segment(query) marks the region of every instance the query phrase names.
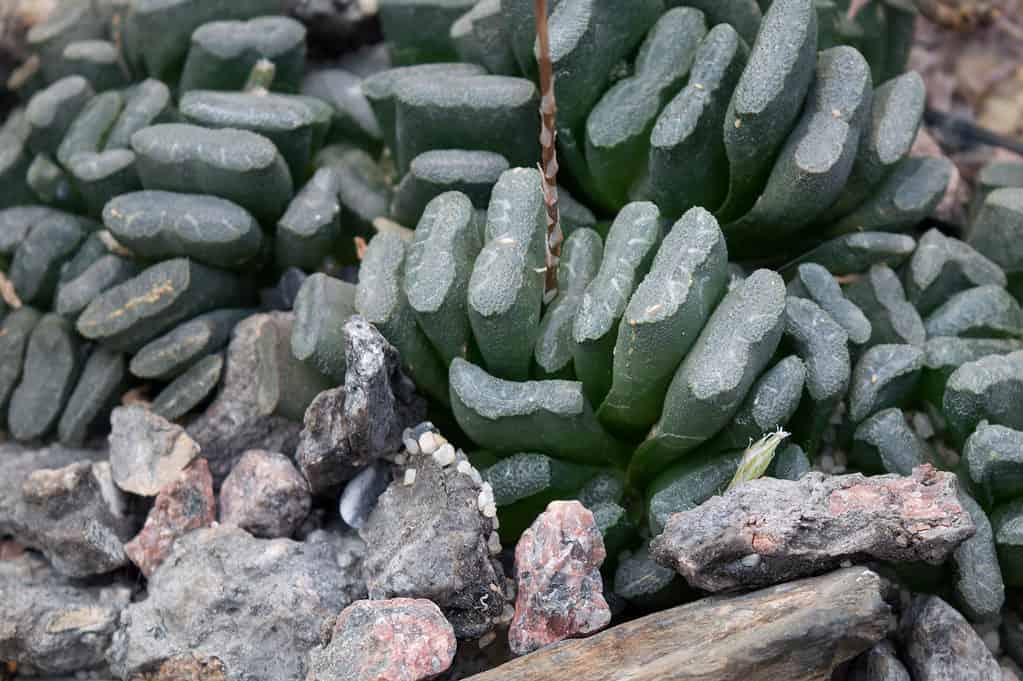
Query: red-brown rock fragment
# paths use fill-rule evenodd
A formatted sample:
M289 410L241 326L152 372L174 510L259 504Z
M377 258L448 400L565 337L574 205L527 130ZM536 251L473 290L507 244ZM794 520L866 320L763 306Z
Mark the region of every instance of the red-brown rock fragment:
M554 501L522 535L516 547L515 558L518 585L515 612L509 632L510 645L513 652L522 655L573 636L592 633L610 623L611 613L602 593L602 580L599 570L606 556L601 534L596 526L592 513L576 501Z
M212 525L216 518L216 502L214 497L212 476L206 459L198 458L181 471L177 478L161 489L142 529L137 536L124 546L129 559L149 578L169 554L175 541L192 530Z
M856 562L865 560L942 562L964 541L975 533L974 523L957 498L957 477L926 465L916 468L910 477L891 475L868 477L859 474L840 476L811 473L796 482L764 478L744 484L691 510L671 516L663 533L652 541L651 552L656 561L679 571L693 587L713 592L771 585L827 571L846 561Z
M452 627L435 604L425 599L398 598L389 600L359 600L343 610L336 620L330 643L311 652L307 681L419 681L434 678L448 669L455 655L457 644Z

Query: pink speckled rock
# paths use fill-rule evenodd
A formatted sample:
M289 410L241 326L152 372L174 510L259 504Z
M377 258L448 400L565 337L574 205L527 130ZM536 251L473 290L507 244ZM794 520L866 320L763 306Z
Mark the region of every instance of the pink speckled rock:
M137 536L125 545L125 552L146 576L150 576L169 554L175 541L193 530L211 525L216 520L216 502L213 490L212 476L206 459L198 458L181 471L176 478L161 489L142 529Z
M958 485L956 476L925 465L915 468L911 476L890 475L867 477L860 474L838 476L810 473L797 481L762 478L741 485L691 510L671 515L664 530L651 544L651 554L657 562L677 570L694 587L713 592L767 586L836 569L843 561L860 562L867 560L942 563L961 543L975 534L975 524L957 498Z
M359 600L343 610L337 618L330 643L311 652L307 681L419 681L434 678L449 668L455 655L457 644L452 627L435 604L425 599L398 598L389 600Z
M287 456L257 449L244 454L226 478L220 492L220 519L222 523L236 526L246 530L257 537L268 538L290 537L308 515L311 506L310 485Z
M510 647L515 654L522 655L567 638L597 631L610 623L611 612L602 594L602 581L599 569L606 556L601 534L596 525L592 513L577 501L554 501L522 535L516 547L515 560L518 587L515 611L509 632Z

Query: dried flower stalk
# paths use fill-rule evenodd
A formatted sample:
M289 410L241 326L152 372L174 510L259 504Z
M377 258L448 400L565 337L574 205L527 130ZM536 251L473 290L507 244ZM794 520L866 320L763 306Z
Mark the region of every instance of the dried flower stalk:
M546 283L546 290L549 295L558 290L557 271L563 239L559 216L557 182L558 164L556 152L556 111L555 86L549 40L547 6L546 0L535 0L535 13L536 29L539 45L538 60L541 95L540 105L541 123L540 141L542 149L542 162L540 167L543 178L543 189L547 215Z

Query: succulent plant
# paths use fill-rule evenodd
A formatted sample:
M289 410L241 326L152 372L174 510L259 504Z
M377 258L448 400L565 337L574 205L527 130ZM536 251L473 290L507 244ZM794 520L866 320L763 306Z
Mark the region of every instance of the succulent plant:
M550 30L557 99L557 142L563 182L600 215L613 215L630 201L652 200L671 221L697 205L716 213L735 256L786 255L810 242L850 231L894 229L916 223L934 207L948 183L949 166L939 159L906 159L923 111L924 87L916 73L901 75L911 41L913 14L901 5L874 2L850 20L847 3L780 0L763 12L753 0L630 3L627 10L610 0L551 2ZM455 147L500 153L514 166L537 158L535 105L519 78L535 76L531 3L526 0L462 4L468 12L451 23L450 31L423 36L422 21L439 21L459 3L426 1L381 3L381 16L396 59L475 61L495 74L462 82L465 67L413 66L371 77L365 87L401 174L409 173L418 154ZM421 125L444 111L445 126Z
M578 498L593 510L609 551L609 576L621 551L620 580L637 604L679 597L676 583L635 578L651 564L641 545L673 512L697 505L738 479L760 474L798 478L822 449L841 449L863 471L904 473L923 462L950 465L908 421L910 409L940 414L944 439L963 450L962 475L980 518L991 512L991 537L956 558L954 569L989 587L986 597L960 592L962 608L977 619L1000 607L998 584L1023 584L1016 442L1023 430L1023 311L1018 303L1023 269L1023 174L1010 167L988 169L965 242L932 230L917 238L906 234L942 199L951 170L946 160L907 157L923 112L923 82L914 74L902 74L912 21L901 2L872 2L851 20L843 1L565 0L550 3L564 243L554 296L545 291L547 216L542 186L532 6L527 0L380 0L380 13L395 68L366 61L306 72L303 26L280 15L273 0L70 0L29 38L40 58L18 75L26 103L0 129L0 266L10 284L0 310L0 418L14 438L81 442L119 395L145 381L160 386L151 408L171 420L186 419L217 387L225 362L222 351L238 321L259 309L294 309L287 323L266 324L258 340L269 370L266 412L298 420L315 393L344 379L343 322L359 311L399 349L406 370L442 417L450 415L494 491L504 541L512 541L553 498ZM333 274L361 260L357 285Z

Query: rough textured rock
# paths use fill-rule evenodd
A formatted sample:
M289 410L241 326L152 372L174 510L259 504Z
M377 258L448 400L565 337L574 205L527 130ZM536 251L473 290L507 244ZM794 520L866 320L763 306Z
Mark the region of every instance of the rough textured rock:
M1001 671L999 665L981 638L963 617L951 606L937 596L917 595L913 599L909 609L905 612L900 623L900 634L908 668L914 681L984 681L1001 678Z
M199 453L199 445L180 427L138 405L115 408L111 414L110 459L115 482L121 489L142 496L156 496L163 487L175 480L177 476Z
M124 547L129 558L148 578L168 556L176 540L193 530L211 525L216 519L216 502L213 491L212 477L206 459L200 458L195 460L179 473L177 477L161 489L140 533Z
M103 664L105 651L116 627L120 610L129 604L131 587L119 582L102 585L75 584L64 579L36 554L28 552L12 560L0 561L0 660L12 661L24 669L31 669L46 674L62 674L94 669Z
M470 678L474 681L549 681L553 679L576 679L588 681L783 681L820 681L828 679L833 669L883 638L889 627L890 609L884 599L885 585L879 576L864 568L853 568L733 597L712 597L646 616L578 641L567 641L520 658L488 672Z
M350 602L368 598L368 594L363 569L367 549L365 543L354 529L339 526L330 526L312 531L304 540L310 543L325 543L334 551L337 564L341 572L338 582Z
M300 543L285 539L267 540L255 538L238 528L223 526L193 531L176 542L166 561L153 574L148 585L148 598L125 609L107 656L113 673L124 679L145 673L147 681L201 679L301 681L306 678L306 653L319 643L321 628L349 604L333 550L326 543Z
M847 560L922 561L939 564L976 531L972 519L957 498L958 487L956 476L925 466L917 467L909 477L891 475L868 477L859 474L838 476L810 473L796 482L762 478L739 486L691 510L671 516L663 533L652 541L651 553L658 562L677 569L692 586L712 592L774 584L832 569Z
M522 655L567 638L597 631L610 623L611 612L602 594L601 566L606 556L602 537L591 512L577 501L553 501L522 535L516 547L515 562L517 581L517 597L514 617L508 634L512 652Z
M428 600L400 598L391 600L359 601L349 606L338 616L328 645L311 651L307 681L419 681L436 677L450 667L455 654L457 645L453 630L437 606Z
M297 470L290 459L280 454L258 450L245 453L225 480L220 493L220 518L222 523L238 526L257 537L272 538L291 536L309 513L311 500L308 482Z
M896 650L890 641L885 640L878 643L855 659L850 668L847 681L912 681L905 667L899 659Z
M0 536L9 535L23 545L40 550L60 572L75 578L107 573L127 563L122 545L134 532L137 522L125 509L123 496L112 482L109 463L93 461L103 455L97 451L64 449L56 446L40 450L23 449L14 445L0 445L0 457L3 473L0 477Z
M293 452L302 425L275 413L276 403L269 403L264 394L262 382L265 378L269 361L259 342L265 325L275 325L283 335L285 326L290 337L290 314L277 312L249 317L236 325L227 353L226 364L220 390L214 401L204 413L187 426L188 432L201 447L203 455L208 461L216 483L221 483L244 452L254 449L281 452Z
M503 616L507 598L503 569L495 556L501 547L496 535L496 511L492 491L460 451L456 451L437 433L428 427L415 429L409 442L415 449L406 451L407 467L379 498L377 505L360 534L368 547L364 570L370 597L374 599L401 598L427 598L439 605L459 638L477 638L491 631Z
M378 459L395 455L401 451L403 430L425 419L427 403L414 393L414 384L402 373L398 353L363 317L354 314L344 325L346 372L344 386L320 394L308 408L295 459L316 493L328 491L355 476L359 469Z

